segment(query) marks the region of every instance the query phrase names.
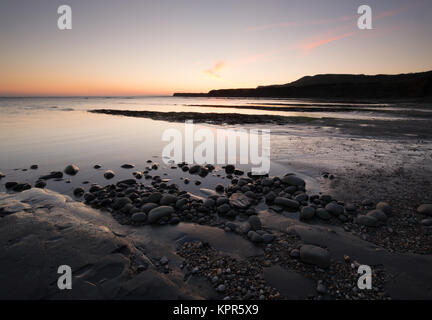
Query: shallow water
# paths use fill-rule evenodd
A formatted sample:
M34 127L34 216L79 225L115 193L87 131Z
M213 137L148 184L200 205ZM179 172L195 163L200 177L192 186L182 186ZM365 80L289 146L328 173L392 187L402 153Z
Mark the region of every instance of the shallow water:
M183 132L184 124L136 118L90 113L86 110L103 108L118 109L162 111L185 111L260 114L279 114L289 116L317 117L321 116L360 119L366 118L371 119L380 118L379 114L369 113L341 112L317 113L255 110L207 107L190 107L189 104L216 105L235 105L304 104L322 106L321 102L315 103L309 100L282 99L189 98L171 97L139 97L135 98L0 98L0 115L1 119L0 134L0 171L8 176L1 181L0 189L4 189L4 182L13 181L34 183L38 177L53 171L63 171L66 165L73 163L80 167L80 172L74 177L65 176L63 181L48 180L48 188L71 195L74 188L85 182L105 184L132 177L132 171L144 171L148 159L158 162L162 167L151 174L171 179L185 190L202 196L201 188L213 188L216 183L228 184L226 180L216 172L203 179L198 176L172 169L162 161L161 155L164 144L161 139L163 131L167 128L176 128ZM295 162L302 158L312 161L318 156L314 150L307 150L294 145L294 141L302 141L300 146L306 146L310 143L331 143L333 137L338 135L338 130L334 128L297 126L285 126L271 127L257 124L257 128L272 129L271 159L291 159ZM319 186L315 178L319 176L319 172L310 170L302 170L285 162L272 161L270 175L277 175L289 172L297 172L308 180L308 191L318 191ZM367 104L368 108L389 108L404 109L401 105L383 104ZM114 170L117 176L111 180L103 179L103 172L108 169ZM200 125L195 128L226 129L225 125ZM137 166L133 169L123 169L119 167L126 162ZM182 176L191 179L191 183L186 185L181 181ZM39 170L28 169L33 164L39 164ZM251 165L236 165L248 171ZM100 170L92 169L95 164L103 165ZM200 180L203 184L199 186L194 185L194 180ZM326 160L330 162L335 161L331 155ZM362 106L362 104L349 104L355 106ZM405 109L413 108L412 104Z

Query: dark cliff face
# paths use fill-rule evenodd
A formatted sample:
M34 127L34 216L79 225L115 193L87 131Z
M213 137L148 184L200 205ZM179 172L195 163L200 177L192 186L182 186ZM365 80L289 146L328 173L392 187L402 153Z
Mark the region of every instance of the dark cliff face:
M432 71L428 72L393 75L360 75L338 74L328 74L304 77L296 81L282 85L261 86L256 88L211 90L207 95L213 97L281 97L304 98L419 98L432 97Z

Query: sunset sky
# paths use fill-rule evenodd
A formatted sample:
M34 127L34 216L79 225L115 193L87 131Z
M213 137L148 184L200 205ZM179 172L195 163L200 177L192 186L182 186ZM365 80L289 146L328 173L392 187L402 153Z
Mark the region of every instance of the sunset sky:
M219 1L195 0L122 0L60 0L1 0L0 7L0 96L73 95L132 95L171 94L175 92L206 92L211 89L246 87L290 82L303 76L324 73L362 73L366 74L418 72L432 70L432 0L403 1L399 0L286 0L282 1L242 0ZM358 30L357 25L357 8L364 4L371 6L373 13L373 30ZM72 30L61 31L57 27L57 8L64 3L72 7Z

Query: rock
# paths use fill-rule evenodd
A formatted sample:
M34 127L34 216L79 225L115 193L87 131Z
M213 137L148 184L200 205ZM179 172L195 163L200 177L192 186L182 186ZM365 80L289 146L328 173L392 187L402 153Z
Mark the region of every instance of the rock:
M131 221L138 222L143 222L147 220L147 214L143 212L136 212L138 213L134 213L131 218L133 220Z
M300 193L302 194L298 194L296 197L295 195L295 200L299 202L303 202L308 200L308 198L309 198L307 194L303 193Z
M229 201L230 205L235 208L242 209L246 209L251 205L251 201L248 197L241 193L234 193L230 196Z
M328 211L323 208L318 208L316 211L316 215L321 219L326 220L330 220L332 216L331 215Z
M159 192L155 192L151 194L148 199L148 202L155 203L159 203L162 198L162 194Z
M136 179L142 179L143 175L142 172L138 171L134 171L136 172L133 172L133 176L134 175Z
M315 209L313 207L309 206L304 206L306 207L303 207L300 213L300 219L303 220L308 220L313 218L315 214Z
M160 200L159 204L160 203L162 205L174 205L176 203L177 199L177 197L171 194L164 194Z
M209 171L208 169L204 167L200 167L198 171L198 175L201 177L206 177L208 175Z
M224 186L222 184L218 184L217 186L216 184L215 190L220 193L223 193L224 191Z
M277 195L272 191L268 192L265 196L265 200L268 202L272 202L276 199Z
M372 227L376 227L379 225L379 221L374 217L372 216L362 215L358 215L356 219L355 218L355 223L358 223L356 224Z
M279 205L286 208L293 209L298 209L300 205L298 201L290 199L283 197L276 197L274 201L274 204Z
M378 209L371 211L366 214L366 216L368 216L373 217L379 221L384 222L388 219L387 218L386 214L382 211Z
M63 173L59 171L54 171L50 173L51 174L45 175L40 177L39 179L44 180L55 179L59 179L63 177Z
M35 165L31 165L30 168L30 169L34 170L38 169L38 165L34 164Z
M75 165L71 164L73 165L69 165L64 169L64 173L65 173L69 175L76 175L78 173L79 169L79 167Z
M173 225L180 223L180 219L177 217L172 217L169 222L172 226Z
M201 167L200 165L196 165L192 166L189 170L189 173L192 174L197 174L199 171Z
M281 178L282 183L292 186L301 187L305 187L305 183L306 184L304 180L300 178L295 175L291 174L287 175L285 175L285 176Z
M263 241L262 237L256 232L251 230L252 231L249 231L247 235L250 240L255 243L258 243Z
M225 172L228 174L233 174L235 170L235 166L233 165L229 165L231 164L225 166Z
M94 193L99 191L103 188L101 186L97 184L94 184L90 187L89 192Z
M117 182L117 185L125 184L128 185L132 185L137 184L137 181L134 179L128 179L124 180Z
M274 239L275 238L273 234L271 234L265 233L267 234L263 234L262 237L264 243L271 243Z
M432 226L432 218L428 218L421 220L421 224L424 226Z
M320 198L322 201L322 202L326 203L330 203L332 199L333 198L329 195L321 195Z
M78 197L81 197L85 192L85 191L82 187L78 187L74 189L73 194Z
M373 206L374 202L373 201L369 199L366 199L361 202L362 206L364 206L368 207Z
M300 251L298 249L294 249L290 251L290 257L295 258L301 257L300 256Z
M151 211L153 209L159 206L157 205L159 204L153 203L147 203L142 206L141 207L141 211L145 213L147 213Z
M178 199L176 202L175 207L179 209L182 209L188 202L189 201L185 198L180 198L182 199Z
M104 177L107 179L112 179L115 175L114 171L110 170L106 170L104 173Z
M216 205L219 206L223 204L228 203L228 198L224 197L218 197L216 201Z
M357 209L355 204L349 203L345 205L345 210L351 212L357 211L355 210Z
M212 199L206 199L204 202L204 206L208 208L213 208L215 205L215 201Z
M223 204L217 207L217 212L221 214L225 214L232 209L231 208L228 204L224 203L226 204Z
M120 197L115 200L113 205L113 209L118 210L124 207L125 205L130 204L133 202L127 197Z
M16 182L6 182L5 185L6 189L11 189L17 185L19 184Z
M167 257L165 256L164 256L159 260L161 261L159 261L161 265L165 265L168 264L169 261Z
M250 191L247 191L243 194L246 196L251 199L256 199L257 197L257 196L254 192Z
M315 265L321 268L328 268L330 265L330 255L328 251L328 250L322 248L317 246L311 245L302 245L300 249L300 258L302 262L310 264Z
M386 202L382 202L382 201L376 205L376 209L378 209L382 211L383 213L387 215L387 216L392 214L392 209L390 205Z
M39 180L35 183L35 187L38 188L42 188L42 189L46 187L47 183L43 180Z
M166 217L174 213L174 211L173 207L169 206L161 206L151 210L148 215L148 222L150 223L154 223L160 220L161 218Z
M123 164L121 167L121 168L130 169L134 168L135 166L131 164Z
M258 216L254 215L253 215L248 218L248 222L250 226L253 231L261 230L262 226L261 222Z
M263 186L267 186L269 187L273 185L273 180L269 178L265 178L261 181L261 185Z
M430 216L432 216L432 204L421 204L417 209L417 211L418 213Z
M323 285L321 281L319 281L317 285L317 288L316 289L318 293L323 295L327 293L327 288Z
M330 213L335 216L338 216L344 213L344 207L334 202L331 202L325 206L325 209Z
M16 192L20 192L31 189L31 185L27 183L19 183L15 185L12 189Z
M216 288L216 292L217 291L222 293L223 292L225 292L226 288L225 289L225 285L221 284Z

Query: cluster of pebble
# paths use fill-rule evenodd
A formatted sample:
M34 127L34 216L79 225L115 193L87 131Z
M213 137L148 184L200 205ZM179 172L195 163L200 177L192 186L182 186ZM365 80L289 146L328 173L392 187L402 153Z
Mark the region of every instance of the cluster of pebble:
M226 255L222 255L207 243L197 242L186 242L177 249L177 254L186 260L179 266L186 271L185 278L192 276L203 276L210 282L218 293L221 294L224 300L249 300L253 299L268 300L280 299L281 295L276 289L271 287L261 276L262 272L262 268L257 264L251 263L247 260L238 260L232 257Z

